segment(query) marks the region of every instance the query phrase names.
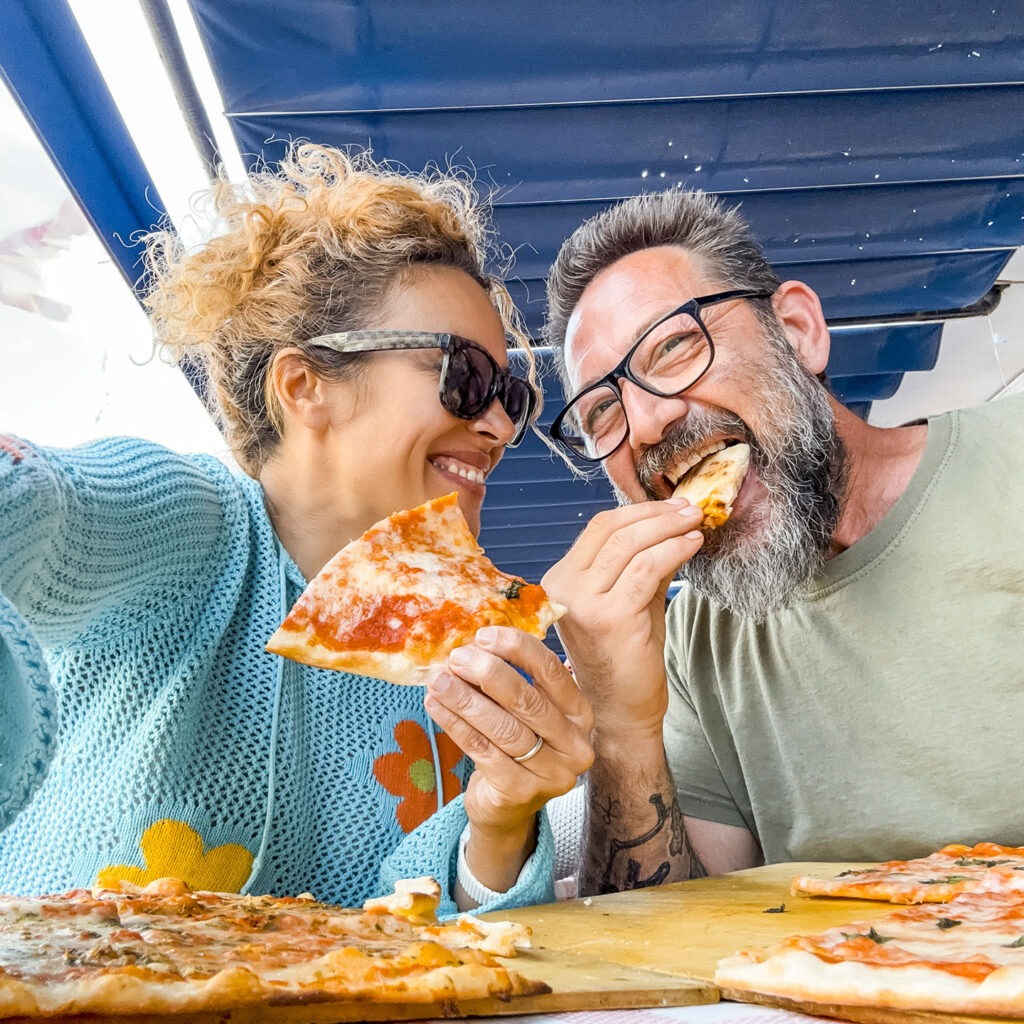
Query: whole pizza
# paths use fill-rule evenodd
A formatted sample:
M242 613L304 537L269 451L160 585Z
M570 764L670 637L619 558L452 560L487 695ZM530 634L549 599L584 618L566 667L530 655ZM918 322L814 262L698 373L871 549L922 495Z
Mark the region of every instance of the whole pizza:
M769 997L836 1010L848 1006L1024 1017L1024 849L986 843L973 846L951 845L923 859L887 862L868 869L845 872L833 879L795 878L794 892L915 903L869 923L855 921L817 934L791 936L772 949L749 949L719 961L714 979L728 998Z
M139 888L126 883L96 891L85 889L32 898L0 897L0 1017L43 1017L64 1014L135 1015L164 1014L346 1001L454 1006L459 1001L495 996L503 999L551 991L546 984L525 979L493 958L514 955L517 946L528 945L529 930L519 925L480 922L466 915L454 922L438 924L435 915L441 893L435 880L427 878L398 883L395 896L368 901L361 911L322 905L307 894L295 897L248 896L193 891L179 879L165 878Z

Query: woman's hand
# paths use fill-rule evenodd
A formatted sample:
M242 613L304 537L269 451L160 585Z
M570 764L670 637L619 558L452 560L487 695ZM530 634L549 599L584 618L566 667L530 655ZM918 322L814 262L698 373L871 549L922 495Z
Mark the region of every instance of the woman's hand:
M567 669L539 639L510 627L487 627L477 632L474 643L451 652L448 668L437 671L429 681L424 702L427 712L476 764L465 793L464 803L471 827L465 854L472 875L485 887L501 893L511 888L535 845L535 816L547 801L572 789L579 775L588 770L594 758L589 738L593 722L592 710ZM533 677L533 686L512 665ZM517 762L536 747L542 741L535 754Z

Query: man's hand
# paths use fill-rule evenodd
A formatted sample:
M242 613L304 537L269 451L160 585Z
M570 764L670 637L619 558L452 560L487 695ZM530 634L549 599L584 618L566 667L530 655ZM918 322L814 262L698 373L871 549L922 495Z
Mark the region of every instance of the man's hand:
M568 554L546 574L542 583L549 596L570 609L556 626L581 688L591 702L595 716L593 739L596 761L590 773L580 889L582 893L605 892L664 883L705 873L688 840L664 752L661 730L669 699L664 662L666 597L670 581L680 567L700 548L704 536L696 529L703 512L682 499L634 504L598 514L588 525Z
M677 569L698 550L704 537L696 528L702 517L701 510L678 498L662 502L641 503L599 513L587 526L567 555L547 572L542 582L549 596L570 609L556 627L581 688L593 706L596 719L595 746L600 744L604 732L613 731L620 737L634 733L645 738L660 737L668 697L664 671L665 603L668 586Z

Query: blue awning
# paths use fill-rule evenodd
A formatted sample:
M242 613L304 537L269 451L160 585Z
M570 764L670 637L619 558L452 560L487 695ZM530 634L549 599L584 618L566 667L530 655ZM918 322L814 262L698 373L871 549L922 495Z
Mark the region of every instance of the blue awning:
M376 155L418 170L429 163L472 168L484 189L493 188L499 237L517 255L511 288L536 336L542 324L545 274L561 242L579 222L621 197L680 184L715 191L741 206L780 274L805 280L819 292L830 321L872 320L959 310L983 300L1014 248L1024 240L1024 21L1006 4L984 7L959 0L914 0L884 8L862 0L827 6L812 0L735 0L714 6L692 0L655 0L641 5L595 0L566 7L541 0L468 8L461 2L318 0L281 4L267 0L190 0L242 152L274 162L293 138L373 148ZM891 393L893 377L847 362L849 374L868 378L844 392L863 403Z
M834 332L829 371L837 396L864 416L874 400L892 395L905 375L935 366L944 318L991 304L995 280L1024 235L1024 24L1019 2L979 4L961 0L912 0L880 6L876 0L732 0L716 4L687 0L585 0L569 5L540 0L468 5L454 0L189 0L240 148L249 160L275 161L293 138L365 148L417 171L429 163L471 168L484 191L493 190L498 235L517 254L510 287L536 336L542 323L546 271L564 238L584 219L626 195L678 185L708 189L740 205L781 276L805 280L818 291ZM0 66L68 183L130 281L136 280L135 253L116 242L154 223L161 208L64 0L25 0L0 6ZM610 495L604 483L581 484L534 438L505 458L489 489L484 541L500 564L536 578ZM557 386L549 383L548 416L562 401Z

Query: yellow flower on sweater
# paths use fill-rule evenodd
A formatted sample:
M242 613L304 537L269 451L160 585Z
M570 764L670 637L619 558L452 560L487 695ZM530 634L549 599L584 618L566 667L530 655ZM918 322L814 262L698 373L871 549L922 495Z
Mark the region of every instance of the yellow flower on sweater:
M97 876L96 885L107 888L117 881L126 881L141 887L161 877L177 877L194 889L222 892L238 892L248 879L253 864L253 854L239 844L225 844L206 851L202 835L185 823L170 819L162 819L149 826L143 834L139 844L145 859L146 868L129 865L113 865L103 868Z

